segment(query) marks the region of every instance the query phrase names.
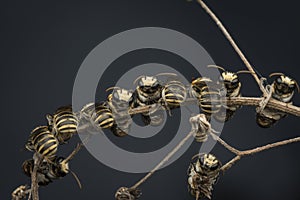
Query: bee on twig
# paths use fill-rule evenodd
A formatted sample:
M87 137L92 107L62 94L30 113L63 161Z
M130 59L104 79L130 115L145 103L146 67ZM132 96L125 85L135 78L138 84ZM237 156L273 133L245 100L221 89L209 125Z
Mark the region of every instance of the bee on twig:
M282 73L273 73L269 75L272 77L276 76L277 77L270 87L270 89L271 97L279 101L286 103L291 103L292 98L296 89L300 91L298 83L293 79L287 76ZM268 128L275 124L278 121L283 118L287 116L287 114L274 109L268 108L264 108L263 110L257 113L256 118L257 123L260 127L264 128Z
M31 190L27 185L22 185L18 187L12 192L11 196L12 194L12 200L21 200L26 199L29 194Z
M71 105L67 106L64 106L57 109L53 115L48 114L46 117L48 121L48 125L58 140L60 144L64 144L69 140L70 140L73 135L77 133L77 129L79 121L76 115L72 110L72 109Z
M141 190L137 189L135 189L124 187L120 187L122 188L119 188L115 194L115 199L118 200L134 200L138 199L141 195Z
M204 114L198 114L198 115L191 117L189 121L190 121L191 127L192 125L191 131L194 132L194 136L196 141L199 142L203 142L207 141L208 137L208 136L211 132L216 133L218 132L214 130L213 130L210 123L207 119L206 115Z
M205 153L203 154L195 155L192 159L192 161L188 169L188 189L191 195L195 197L196 199L197 200L204 197L211 199L211 198L213 187L216 183L219 176L219 170L222 164L221 163L214 155Z
M250 71L242 70L237 72L233 72L227 71L222 67L214 65L210 65L207 67L212 68L216 68L222 70L222 72L217 83L219 85L222 87L224 86L224 89L221 89L221 91L224 91L224 94L220 94L223 96L223 95L229 98L234 97L241 97L241 87L242 85L239 79L239 74L244 73L251 73ZM219 112L214 115L214 117L217 121L224 122L228 121L241 106L235 105L230 106L224 105L223 104Z
M171 80L166 83L162 91L162 98L161 100L164 105L164 107L168 110L180 107L181 104L186 100L187 96L187 90L184 84L181 82L177 80Z
M32 131L27 142L25 146L29 151L34 151L38 153L42 156L47 160L52 160L52 159L55 155L57 151L59 143L57 138L51 133L48 127L49 126L40 126L32 130Z
M189 93L191 97L196 98L197 98L198 102L199 105L203 113L207 116L208 120L210 120L211 115L212 115L220 111L221 107L221 95L220 90L218 84L214 83L210 78L204 77L199 77L192 81L191 84Z
M130 104L132 103L133 99L132 95L134 94L131 91L117 87L111 87L106 90L106 91L113 90L113 92L108 96L107 100L107 104L111 111L114 119L114 123L111 128L111 129L114 134L115 135L119 137L125 136L129 133L132 122L132 119L128 112L130 108Z
M164 120L164 116L162 111L157 109L160 105L160 103L162 95L162 91L164 87L162 83L158 79L157 77L162 76L177 76L176 74L170 73L160 73L154 76L139 76L133 83L138 85L137 86L133 94L133 101L131 104L131 108L135 108L141 106L154 105L158 105L153 109L148 112L150 113L142 113L142 120L146 126L147 125L158 126L162 124Z
M69 162L79 150L81 147L77 146L77 147L67 158L59 157L57 156L53 157L51 161L44 159L40 165L38 166L37 173L37 181L38 185L42 186L46 186L54 180L62 178L71 172L78 184L81 189L81 184L77 176L74 172L70 170L69 166ZM33 159L25 160L22 165L23 173L29 177L31 177L33 170L36 158L35 156Z

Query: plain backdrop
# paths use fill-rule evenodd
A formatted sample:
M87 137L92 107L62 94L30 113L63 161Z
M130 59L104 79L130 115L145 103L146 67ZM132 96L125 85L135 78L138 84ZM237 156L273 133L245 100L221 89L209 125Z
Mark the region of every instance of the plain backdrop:
M94 47L107 38L122 31L134 28L151 26L170 28L184 33L198 41L209 53L216 63L234 71L245 69L245 67L224 37L206 13L194 2L190 3L183 0L121 0L106 1L2 1L0 8L0 46L1 124L1 160L0 199L9 199L11 191L19 185L31 181L21 172L21 163L32 155L24 150L24 144L31 130L36 126L46 124L45 114L53 112L57 107L71 103L73 83L77 72L83 60ZM258 71L265 76L273 72L283 72L300 81L299 56L299 21L298 2L290 0L286 1L268 0L263 1L207 0L208 3L222 20ZM281 199L298 200L300 196L298 188L300 184L300 175L299 144L292 144L255 155L243 159L221 177L213 192L213 198L217 200L226 199L262 200L269 199L277 200ZM130 186L141 178L144 174L129 174L114 170L100 163L83 148L70 165L82 181L83 189L79 190L71 175L40 189L40 200L55 199L113 199L116 189L121 186ZM223 138L238 148L245 149L296 136L300 133L299 119L293 116L289 116L270 129L263 129L256 126L254 107L244 107L237 112L235 117L226 124L222 134ZM143 200L158 199L194 199L187 193L186 172L190 159L199 149L199 144L194 143L184 155L170 166L161 170L142 186ZM135 52L116 61L111 67L111 72L116 72L118 68L151 62L158 62L179 68L186 63L172 55L158 51L148 51L146 52ZM241 75L243 86L242 91L245 96L260 96L259 89L250 75ZM164 131L144 148L160 147L172 138L172 132ZM234 156L217 144L213 151L224 163ZM144 143L140 140L129 140L120 144L129 149L133 147L142 148ZM100 84L112 86L118 74L107 73L107 78ZM76 138L60 153L67 156L77 141ZM300 105L299 93L295 95L294 103Z

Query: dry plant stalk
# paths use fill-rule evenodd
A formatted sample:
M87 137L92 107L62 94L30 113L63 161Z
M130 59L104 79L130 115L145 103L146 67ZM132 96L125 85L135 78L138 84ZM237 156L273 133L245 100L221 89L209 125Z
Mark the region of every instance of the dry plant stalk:
M28 200L30 200L32 197L32 200L39 200L39 196L38 189L39 187L37 177L37 172L43 161L43 157L39 155L37 153L33 156L37 159L35 161L33 170L31 176L31 188L29 193ZM76 146L76 147L71 153L71 154L64 160L68 162L70 160L78 153L84 144L82 143L81 143ZM80 186L81 188L81 185Z
M220 29L226 38L230 43L243 62L251 73L258 85L263 94L263 97L244 97L226 98L226 105L232 105L254 106L258 107L261 106L263 101L270 95L264 86L263 88L262 80L258 76L252 66L231 36L222 23L208 6L201 0L196 0L201 6L209 15L217 25ZM229 169L238 161L243 157L249 155L255 154L263 151L282 146L293 143L300 142L300 137L285 140L273 143L258 147L248 150L239 150L227 143L214 133L210 132L211 137L235 155L235 157L220 168L220 171L224 172ZM173 150L167 154L165 158L159 163L147 174L144 177L131 187L129 189L133 190L136 189L147 180L170 159L194 134L192 131L187 134ZM284 103L277 100L271 98L266 101L264 107L267 107L275 109L291 115L300 116L300 107L295 106L291 104ZM31 177L32 181L31 187L32 199L37 200L39 199L38 191L37 174L37 170L44 159L38 156L37 157ZM153 106L145 106L132 109L128 110L130 115L149 112ZM70 158L72 157L79 151L83 144L77 146L75 150L71 153ZM195 99L188 99L185 104L195 103ZM77 128L80 130L83 130L89 127L85 125ZM29 194L29 199L31 198Z
M291 104L281 102L271 98L270 93L264 88L262 83L264 78L259 79L254 69L250 63L240 49L227 30L222 23L208 6L201 0L196 0L209 15L214 21L220 29L226 38L230 43L239 56L253 76L263 94L264 98L260 97L244 97L226 98L226 105L240 105L253 106L262 107L260 106L276 109L291 115L300 116L300 108ZM244 156L250 155L264 151L269 149L278 147L297 142L300 142L300 137L298 137L269 144L259 147L254 148L249 150L242 151L235 148L230 145L223 140L218 136L211 132L210 131L211 136L227 149L231 152L236 155L235 157L220 168L220 170L224 172L229 169L238 161ZM133 186L135 188L140 185L144 182L157 170L165 163L164 158L156 167L143 178ZM166 157L168 159L174 154L176 149L178 150L184 143L185 139L191 137L191 133L189 133L186 138L175 147ZM148 107L138 108L131 110L131 114L140 113L146 112L150 110L151 106L146 106ZM193 100L187 100L187 104L195 101ZM264 100L267 99L267 101Z
M34 163L34 167L31 175L31 191L29 195L28 200L32 197L33 200L39 200L38 186L37 175L37 171L43 161L43 158L39 155L36 152L36 159Z

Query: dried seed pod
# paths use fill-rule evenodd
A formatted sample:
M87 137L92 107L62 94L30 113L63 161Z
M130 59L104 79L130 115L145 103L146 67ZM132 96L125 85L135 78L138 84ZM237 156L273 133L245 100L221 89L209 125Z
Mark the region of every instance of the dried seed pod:
M221 166L221 163L214 155L210 154L201 154L197 156L195 161L195 155L193 158L188 170L188 187L190 194L196 197L196 200L200 198L207 197L205 198L211 199L213 187L215 183L216 183L219 176L219 170Z

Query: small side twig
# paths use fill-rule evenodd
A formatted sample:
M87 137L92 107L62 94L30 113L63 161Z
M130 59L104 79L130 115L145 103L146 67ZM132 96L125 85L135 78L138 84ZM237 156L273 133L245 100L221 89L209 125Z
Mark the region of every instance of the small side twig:
M213 139L217 141L222 145L228 150L236 155L238 155L242 152L241 151L235 148L228 144L222 139L217 135L211 132L212 133L210 133Z
M194 133L194 132L191 131L189 134L184 137L172 151L168 153L166 157L159 163L145 176L143 178L130 188L131 189L135 189L137 188L153 175L156 171L160 169L173 155L187 142L190 137L193 137Z
M296 138L289 139L273 143L269 144L259 147L257 147L253 149L248 150L240 151L239 152L235 157L224 165L223 166L220 170L224 172L231 168L234 164L242 158L242 157L255 154L263 151L268 150L273 148L282 146L293 143L300 142L300 137L296 137Z

